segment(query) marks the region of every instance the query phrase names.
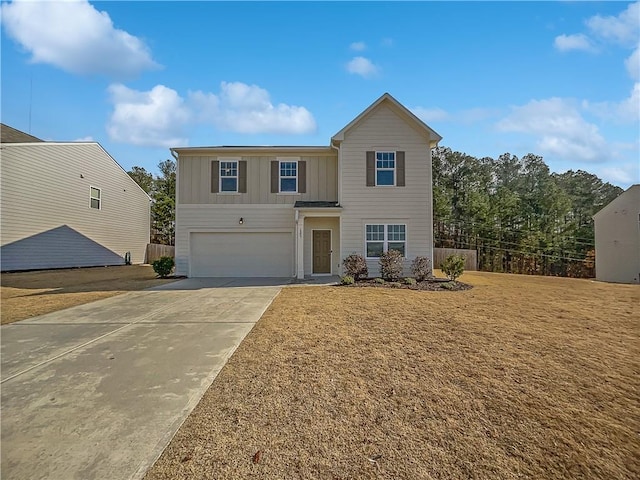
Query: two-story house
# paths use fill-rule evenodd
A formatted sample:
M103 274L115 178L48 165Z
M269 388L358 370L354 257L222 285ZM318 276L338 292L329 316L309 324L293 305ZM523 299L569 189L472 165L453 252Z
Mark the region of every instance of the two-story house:
M331 138L329 146L271 146L267 147L235 146L172 148L172 153L177 161L176 242L176 273L193 277L298 277L341 274L341 261L352 252L366 257L371 275L378 273L378 260L382 252L395 248L404 254L407 273L411 262L417 256L433 257L431 149L441 140L440 136L391 96L387 92Z

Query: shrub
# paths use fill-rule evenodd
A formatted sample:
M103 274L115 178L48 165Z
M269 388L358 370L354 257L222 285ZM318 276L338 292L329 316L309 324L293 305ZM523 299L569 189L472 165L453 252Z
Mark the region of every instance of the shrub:
M365 260L362 256L358 254L352 253L343 260L343 267L344 271L347 276L351 276L356 281L360 279L368 276L368 269L367 264Z
M441 288L448 290L452 290L455 288L455 284L452 282L445 282L440 284Z
M451 281L455 281L459 277L461 276L464 271L465 258L460 255L451 254L444 261L441 266L442 271L444 272Z
M415 278L407 277L403 280L405 285L414 285L417 283Z
M159 259L154 261L152 264L153 269L158 276L164 278L171 274L173 270L175 263L173 258L168 256L164 256Z
M389 282L388 285L393 288L401 288L402 286L403 285L399 282Z
M377 277L379 278L375 278L374 282L378 284L384 284L385 282L385 280L381 278Z
M354 277L349 275L346 275L341 277L341 284L344 285L351 285L355 283Z
M429 258L421 256L417 256L413 261L411 267L411 271L417 281L421 282L432 276L431 262Z
M398 250L390 250L381 254L379 261L380 269L380 273L383 279L387 281L396 281L401 278L403 270L403 256Z

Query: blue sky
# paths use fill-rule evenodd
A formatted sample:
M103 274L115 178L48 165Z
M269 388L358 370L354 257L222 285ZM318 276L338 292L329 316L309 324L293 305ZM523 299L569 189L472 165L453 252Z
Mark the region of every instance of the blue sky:
M157 174L157 163L171 156L168 147L190 145L327 145L331 137L384 92L389 92L445 138L440 144L478 157L534 153L541 155L553 171L584 169L622 187L640 182L640 2L365 2L343 3L282 2L22 2L2 2L2 122L50 141L94 140L100 142L126 170L137 164Z

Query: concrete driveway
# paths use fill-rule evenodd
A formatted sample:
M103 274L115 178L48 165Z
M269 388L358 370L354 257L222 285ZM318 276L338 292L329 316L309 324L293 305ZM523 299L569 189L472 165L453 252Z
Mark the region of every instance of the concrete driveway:
M187 279L150 290L129 293L1 327L1 407L1 477L9 479L123 479L140 478L157 458L237 347L289 279Z

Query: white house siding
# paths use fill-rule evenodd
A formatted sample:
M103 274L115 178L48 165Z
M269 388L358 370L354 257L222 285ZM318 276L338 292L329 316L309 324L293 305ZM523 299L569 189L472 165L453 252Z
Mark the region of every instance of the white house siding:
M274 149L269 157L258 153L254 155L236 154L232 151L223 155L196 155L181 153L178 160L179 169L178 204L293 204L298 200L314 200L337 201L337 155L329 151L326 155L301 155L285 151L279 151ZM306 161L306 193L292 195L271 193L270 188L270 161L289 159ZM211 193L211 163L219 158L247 161L247 193Z
M304 271L305 275L312 275L313 259L312 251L313 239L313 230L331 230L331 247L332 251L331 268L331 273L335 275L339 274L342 260L340 256L340 219L337 217L305 217L304 222Z
M207 232L232 233L265 233L269 232L290 234L290 244L283 247L291 251L292 258L295 251L293 232L295 225L293 204L288 205L210 204L186 204L176 206L176 249L175 253L176 267L176 275L189 275L190 241L190 234ZM294 276L293 266L289 275ZM237 252L232 252L233 255L240 256ZM290 265L294 266L293 257ZM238 223L242 217L243 223ZM259 243L255 248L260 248Z
M640 185L634 185L610 203L594 216L595 228L596 266L596 278L602 281L622 283L640 283Z
M149 238L150 200L144 192L112 158L96 143L44 143L2 144L0 148L1 180L1 224L2 270L16 270L123 264L125 252L131 252L132 263L142 263ZM101 210L90 208L90 186L101 189Z
M431 259L433 242L432 217L431 153L427 136L414 128L386 104L382 104L347 132L341 146L340 168L342 175L341 197L342 215L341 259L352 253L365 254L365 223L405 223L407 235L405 274L409 273L410 262L417 256L426 256ZM405 151L405 187L366 187L366 152L376 150ZM370 275L379 275L378 259L368 261Z

